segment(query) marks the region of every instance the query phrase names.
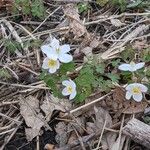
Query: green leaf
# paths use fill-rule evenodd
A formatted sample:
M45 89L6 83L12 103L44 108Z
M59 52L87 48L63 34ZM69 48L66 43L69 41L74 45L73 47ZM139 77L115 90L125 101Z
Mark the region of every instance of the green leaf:
M4 45L8 51L11 51L9 52L13 53L17 50L15 49L20 50L21 50L21 46L20 43L19 43L15 41L13 41L9 39L4 39Z
M120 59L115 60L111 61L111 63L113 67L117 67L120 62Z
M127 8L134 8L141 4L143 2L141 0L137 0L127 5Z
M96 72L102 74L104 74L105 69L105 65L103 64L98 64L96 67Z
M55 75L50 75L45 72L42 72L40 75L40 79L44 80L44 81L46 84L51 90L54 96L59 97L61 97L61 92L60 92L58 87L57 86L57 82L58 84L59 77Z
M9 72L6 68L1 68L0 71L0 80L2 78L7 79L11 78L11 76Z
M109 1L110 0L96 0L96 3L100 5L102 7L106 5Z
M120 79L119 75L110 73L108 73L107 76L109 78L113 81L111 82L118 82L119 78Z
M142 52L142 58L144 62L146 62L150 61L150 48L146 48L148 49L144 49Z
M90 8L88 4L89 3L84 3L81 2L80 4L79 2L77 6L80 14L81 13L88 11L89 7Z
M41 18L45 15L45 11L43 3L41 0L35 0L30 4L32 4L31 7L32 5L31 9L32 15L36 17Z
M59 73L62 75L66 74L68 71L71 72L75 70L75 63L73 62L69 62L71 63L64 63L60 66Z

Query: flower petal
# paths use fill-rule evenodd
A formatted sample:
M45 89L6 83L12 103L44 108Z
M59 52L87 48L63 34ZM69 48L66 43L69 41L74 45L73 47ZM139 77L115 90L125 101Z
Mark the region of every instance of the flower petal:
M60 65L60 63L57 59L56 69L59 69Z
M64 54L70 51L70 45L66 44L65 44L61 46L60 47L60 53Z
M128 101L131 97L132 95L132 93L131 92L127 91L126 94L126 96L125 96Z
M133 83L128 85L127 85L125 89L128 91L130 91L134 88L133 87L137 86L135 84L137 83Z
M53 53L53 49L49 46L51 45L46 44L48 45L45 45L41 46L41 48L42 52L46 54L47 55L49 53Z
M143 62L135 64L134 69L135 71L144 67L145 63Z
M47 56L43 61L42 68L44 69L48 69L49 68L48 64L49 58Z
M58 70L57 69L56 67L51 67L53 68L49 68L49 73L53 74L54 73Z
M70 95L70 94L67 89L68 88L64 88L62 91L62 95L66 96Z
M62 85L66 86L70 86L70 81L68 80L64 80L63 82L62 80Z
M76 85L74 81L70 79L69 80L71 85L74 90L76 87Z
M133 95L133 99L138 102L140 102L142 99L143 98L142 93L138 93L140 94L135 94Z
M74 99L77 93L75 89L71 94L70 93L69 100L70 100Z
M73 59L72 55L66 54L62 54L60 55L59 56L59 60L64 63L68 63L72 61Z
M58 40L55 38L53 38L50 44L50 46L54 49L55 49L59 48L60 44L59 46L59 40Z
M136 83L136 87L137 86L140 88L141 92L147 92L148 90L148 89L145 85L138 83Z
M119 70L126 71L132 71L131 65L129 64L121 64L118 68Z
M57 60L58 59L58 55L54 53L51 53L47 54L47 57L50 59Z

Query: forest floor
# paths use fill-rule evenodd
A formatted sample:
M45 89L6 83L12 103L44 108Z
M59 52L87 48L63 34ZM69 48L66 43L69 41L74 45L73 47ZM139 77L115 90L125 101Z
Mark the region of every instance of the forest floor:
M0 0L0 150L41 150L45 149L50 150L118 150L149 150L150 144L150 40L150 4L149 0L42 0Z

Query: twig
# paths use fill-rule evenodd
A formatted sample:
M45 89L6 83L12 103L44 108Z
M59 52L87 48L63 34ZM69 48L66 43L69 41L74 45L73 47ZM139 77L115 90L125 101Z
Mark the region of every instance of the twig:
M22 122L19 124L18 125L14 131L12 133L7 140L6 139L4 143L0 148L0 150L3 150L8 142L9 142L14 135L17 131L22 123Z
M18 101L12 101L10 102L0 102L0 107L7 105L10 105L18 103Z
M92 105L102 100L108 96L109 96L113 93L111 92L93 101L79 107L72 110L68 113L67 113L62 117L68 116L66 115L72 114L80 110Z
M101 132L97 146L97 148L93 150L98 150L99 149L101 141L105 128L107 121L106 117L105 120L105 121Z
M39 29L43 24L44 23L45 23L47 19L51 16L62 7L60 6L57 8L45 18L43 22L31 33L33 33Z
M1 84L12 86L18 87L27 88L37 89L41 89L46 90L50 88L46 87L36 86L29 85L25 85L17 84L13 84L5 82L0 81L0 85Z
M4 114L0 113L0 116L3 117L7 118L9 120L13 121L18 124L21 123L21 122L10 117Z

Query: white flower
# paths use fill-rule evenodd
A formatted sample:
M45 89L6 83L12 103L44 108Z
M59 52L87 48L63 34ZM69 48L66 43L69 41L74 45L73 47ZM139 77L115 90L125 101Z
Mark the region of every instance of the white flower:
M70 78L69 80L65 80L61 83L65 86L67 86L62 90L62 94L65 96L71 95L69 97L70 100L74 98L75 98L76 94L77 94L76 89L76 85Z
M128 99L129 100L132 96L134 100L138 102L140 102L141 101L143 97L142 93L143 93L147 92L148 88L144 85L139 83L131 83L133 84L129 84L126 88L127 92L126 93L126 99Z
M43 61L43 63L42 68L45 69L49 69L49 73L54 73L58 70L56 69L59 69L60 65L59 61L56 59L46 57Z
M123 64L122 64L117 68L123 71L128 71L133 72L144 67L145 63L143 62L135 64L134 62L129 63L131 64L125 64L127 63Z
M73 59L72 55L69 55L68 53L70 50L70 46L68 44L60 45L59 40L58 40L55 38L53 38L50 44L45 45L41 46L42 51L47 55L47 57L53 58L55 59L59 59L60 62L67 63L72 61Z

